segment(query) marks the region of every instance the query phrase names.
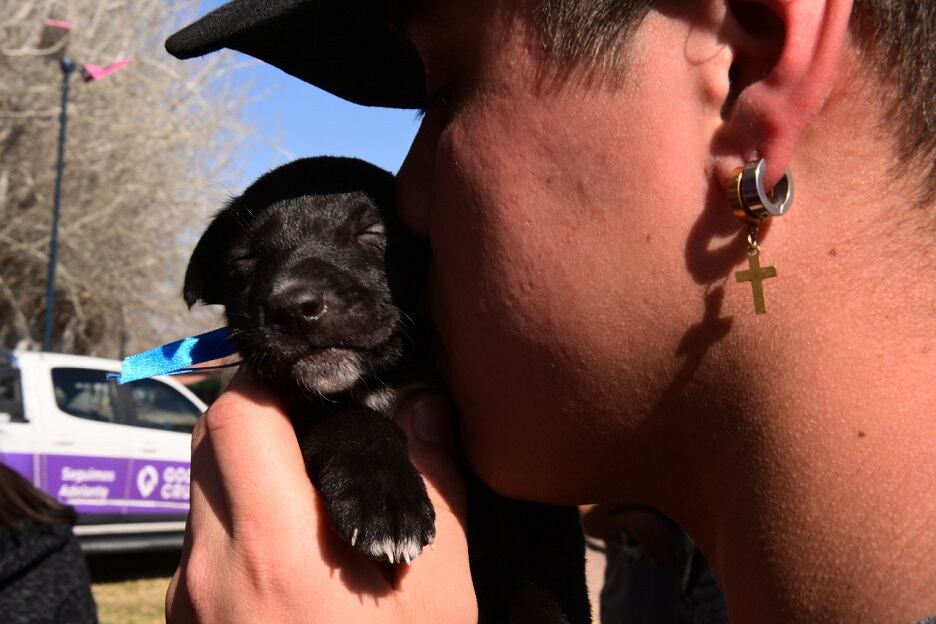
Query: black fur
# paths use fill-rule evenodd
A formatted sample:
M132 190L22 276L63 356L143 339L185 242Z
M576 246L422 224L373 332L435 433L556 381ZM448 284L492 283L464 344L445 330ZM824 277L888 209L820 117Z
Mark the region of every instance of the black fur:
M196 246L185 277L184 301L224 305L231 334L247 366L285 399L310 475L339 534L372 558L398 563L413 560L434 537L434 512L420 476L408 459L405 437L388 416L398 396L408 386L435 381L427 356L428 326L419 320L417 301L428 258L427 247L400 227L393 212L393 177L388 173L361 160L323 157L297 160L264 175L218 214ZM482 622L588 622L588 603L584 591L583 543L576 510L509 501L493 494L468 473L470 556Z

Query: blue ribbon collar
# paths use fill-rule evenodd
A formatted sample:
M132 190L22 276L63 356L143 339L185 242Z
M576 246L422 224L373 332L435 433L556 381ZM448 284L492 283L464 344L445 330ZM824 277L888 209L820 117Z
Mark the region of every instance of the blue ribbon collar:
M214 367L194 368L194 365L237 354L237 350L230 338L230 334L227 326L198 335L187 337L175 342L169 343L126 358L122 362L121 373L108 375L108 379L116 379L119 385L155 376L183 374Z

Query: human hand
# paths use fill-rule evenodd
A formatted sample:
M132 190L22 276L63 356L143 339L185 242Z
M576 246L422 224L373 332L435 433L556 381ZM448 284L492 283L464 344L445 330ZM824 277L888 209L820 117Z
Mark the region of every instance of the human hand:
M407 399L394 418L407 435L411 460L423 476L437 516L434 549L424 551L411 566L386 566L366 558L346 544L330 526L319 497L310 483L289 418L262 389L241 373L198 423L193 434L191 505L181 560L167 592L166 607L168 623L197 622L378 622L477 622L477 605L469 570L465 529L465 496L462 478L455 463L451 416L446 400L439 394L422 392Z

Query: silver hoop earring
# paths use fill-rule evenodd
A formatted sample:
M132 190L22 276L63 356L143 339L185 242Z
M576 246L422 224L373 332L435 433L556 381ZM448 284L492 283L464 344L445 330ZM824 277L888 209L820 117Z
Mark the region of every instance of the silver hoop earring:
M735 170L728 190L729 202L734 213L737 217L749 223L762 223L766 218L784 216L792 205L794 197L794 184L792 174L788 169L770 193L766 191L763 179L767 161L761 158Z
M763 285L765 279L776 278L778 274L775 266L760 267L760 247L758 242L759 226L771 217L783 216L790 210L794 197L794 186L792 173L788 170L770 193L765 190L763 179L767 164L763 158L749 163L735 170L727 190L729 204L734 214L740 219L749 224L748 243L748 270L735 272L736 282L750 282L752 286L755 311L758 315L767 313Z

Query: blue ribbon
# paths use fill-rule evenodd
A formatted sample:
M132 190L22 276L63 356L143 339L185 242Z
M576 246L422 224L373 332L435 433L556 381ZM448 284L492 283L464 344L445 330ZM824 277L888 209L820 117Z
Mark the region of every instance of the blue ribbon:
M227 328L223 327L198 335L189 337L125 358L122 363L120 375L110 374L108 378L117 380L119 385L155 376L184 374L199 370L194 365L236 354L237 350L232 342Z

